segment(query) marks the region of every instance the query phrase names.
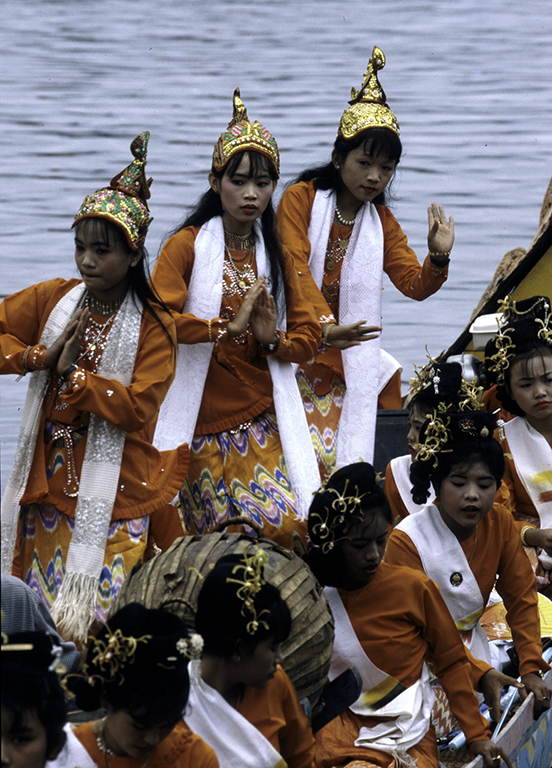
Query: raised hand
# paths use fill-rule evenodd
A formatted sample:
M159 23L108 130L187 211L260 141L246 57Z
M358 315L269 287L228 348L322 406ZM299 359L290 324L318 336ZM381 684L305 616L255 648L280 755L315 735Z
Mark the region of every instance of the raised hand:
M326 336L326 340L329 342L328 346L344 349L359 345L363 342L377 337L381 331L381 327L377 326L369 326L365 325L365 321L359 321L355 323L347 325L337 325L332 324Z
M229 322L228 327L228 333L231 338L239 335L245 332L255 305L264 287L266 290L266 282L264 278L260 277L256 281L249 289L235 319Z
M277 323L277 310L275 301L272 295L269 293L265 283L258 299L251 314L251 326L254 337L259 343L267 345L273 343L276 337Z
M86 328L91 311L87 308L83 308L78 311L55 343L56 344L65 334L65 339L55 367L57 372L60 377L66 369L76 361L80 344ZM54 345L47 351L49 352Z
M428 209L428 224L429 228L428 235L428 248L430 253L437 254L447 254L443 259L444 262L449 258L448 254L451 250L454 242L454 221L452 216L447 220L443 206L438 206L434 202Z

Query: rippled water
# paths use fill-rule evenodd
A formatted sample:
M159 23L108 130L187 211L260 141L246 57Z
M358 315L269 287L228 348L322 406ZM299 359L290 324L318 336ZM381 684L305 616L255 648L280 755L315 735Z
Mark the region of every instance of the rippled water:
M172 0L50 1L4 2L0 42L1 153L0 228L2 235L0 296L53 276L73 276L72 239L68 227L85 194L105 184L127 162L129 141L144 128L151 131L148 172L155 179L150 207L155 218L147 240L153 260L162 237L204 190L213 142L231 117L231 93L238 84L251 119L259 119L276 135L282 154L282 187L306 165L327 159L351 86L358 88L374 43L388 56L381 80L401 125L404 153L394 187L394 210L416 251L426 255L427 205L437 199L455 217L457 232L449 281L437 295L418 305L406 299L387 281L384 296L384 346L403 363L406 383L415 364L424 362L426 343L433 355L449 345L462 330L503 253L517 246L527 247L537 229L539 208L551 174L552 56L548 0L526 0L515 7L501 0L444 2L433 0L341 0L248 2ZM3 477L11 464L25 386L10 376L0 379L0 443Z

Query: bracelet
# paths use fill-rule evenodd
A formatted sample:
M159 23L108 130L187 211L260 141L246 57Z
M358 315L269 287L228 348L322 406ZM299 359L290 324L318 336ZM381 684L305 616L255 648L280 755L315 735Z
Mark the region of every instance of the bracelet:
M321 337L321 341L324 346L328 347L332 347L332 345L328 339L329 333L332 327L336 326L336 323L330 323L325 325L322 331Z
M450 250L447 252L434 252L428 251L428 255L432 258L438 258L442 259L451 257L450 256L452 251Z
M525 533L526 535L527 530L529 530L533 528L533 526L529 525L522 527L520 534L521 541L523 546L526 547L530 547L531 545L526 542Z
M28 367L27 363L29 354L32 348L29 344L23 354L22 361L22 365L24 373L24 374L28 373L30 369Z
M268 351L273 352L276 350L279 344L280 340L280 336L278 331L276 330L275 334L275 338L273 342L268 344L262 344L262 346L268 350Z
M212 343L211 324L211 319L209 319L208 322L208 338L210 343Z
M76 364L72 364L66 368L61 375L61 377L64 381L68 381L69 378L74 371L77 370L78 366Z

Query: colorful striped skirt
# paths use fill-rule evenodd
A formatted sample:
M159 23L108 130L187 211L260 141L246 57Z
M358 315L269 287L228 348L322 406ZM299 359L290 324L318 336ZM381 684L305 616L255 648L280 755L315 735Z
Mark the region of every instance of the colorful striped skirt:
M300 393L303 401L310 433L317 457L321 477L324 481L335 469L337 450L337 440L338 430L346 388L345 380L335 373L331 376L329 390L326 394L318 395L315 390L317 382L316 370L322 366L311 365L299 368L296 375Z
M21 577L39 596L49 609L53 604L64 578L66 558L74 527L74 520L51 504L34 504L22 507L20 515L20 551ZM104 563L100 579L97 597L97 619L105 621L111 605L131 568L141 561L146 548L149 516L134 519L114 521L110 526L107 539Z
M202 535L213 531L216 525L231 518L245 516L262 528L261 536L272 540L284 547L301 550L301 541L306 543L306 522L297 519L295 498L287 473L278 428L274 414L263 413L238 429L194 437L190 449L190 462L187 478L179 494L180 509L186 533ZM246 526L246 532L252 534L252 529ZM231 527L225 530L244 530Z

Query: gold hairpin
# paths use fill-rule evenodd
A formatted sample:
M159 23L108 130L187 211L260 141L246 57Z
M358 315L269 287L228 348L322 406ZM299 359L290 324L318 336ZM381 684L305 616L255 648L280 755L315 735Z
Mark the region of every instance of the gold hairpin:
M227 578L226 582L240 585L236 593L238 598L243 601L241 612L245 618L248 612L252 617L245 627L248 634L254 635L261 625L267 630L271 629L268 623L260 618L263 614L271 612L267 609L263 609L258 615L255 605L254 598L266 583L263 574L263 567L268 561L268 553L259 547L251 557L247 555L246 546L243 547L243 562L236 565L232 570L232 574L243 569L243 580Z
M336 497L329 506L324 506L325 518L316 512L311 514L312 518L317 518L320 522L315 523L312 527L312 533L324 542L321 545L322 552L326 554L334 547L335 543L345 538L345 535L335 539L335 530L345 522L345 516L352 517L361 504L361 500L366 494L359 495L358 490L358 486L356 486L355 491L352 495L346 495L349 484L349 480L347 477L342 494L334 488L326 488L327 480L316 493L318 494L325 493L333 494Z

